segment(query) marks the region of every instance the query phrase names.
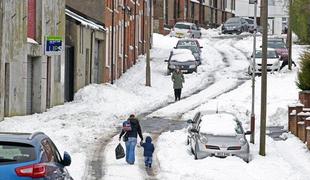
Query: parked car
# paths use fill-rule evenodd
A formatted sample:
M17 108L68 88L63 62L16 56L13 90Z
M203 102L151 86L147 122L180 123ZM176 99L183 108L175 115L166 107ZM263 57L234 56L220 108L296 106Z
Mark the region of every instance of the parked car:
M231 33L241 34L243 32L247 32L248 30L248 24L246 20L244 18L240 17L233 17L231 18L230 18L223 24L222 29L222 33L224 34L228 33L233 34Z
M251 33L254 33L255 28L254 23L254 19L245 18L245 19L247 22L248 27L248 31Z
M171 37L186 38L184 37L191 38L201 38L201 31L199 27L195 24L194 23L182 22L177 22L171 31L170 34Z
M24 180L31 179L48 179L67 180L72 179L65 167L71 165L71 158L69 154L65 152L62 159L55 145L52 141L48 136L41 132L37 132L32 134L28 133L14 133L0 132L0 179L7 180L16 180L20 179Z
M268 39L268 48L272 48L275 49L281 60L287 60L288 58L288 50L285 43L284 42L283 38L272 38Z
M269 48L267 50L267 71L270 72L278 71L281 65L279 57L275 49ZM262 50L260 49L256 51L255 58L255 72L256 74L260 74L261 73L262 65ZM248 69L248 73L251 74L253 73L253 63L251 63ZM250 56L253 57L253 56L254 55Z
M176 46L176 47L173 48L178 49L186 49L191 50L191 51L199 65L201 64L201 48L204 48L200 46L198 41L194 39L182 39L180 40L179 40Z
M164 61L168 63L167 68L167 74L169 74L174 71L178 68L184 73L188 73L197 72L197 69L198 63L190 50L186 49L173 49L170 53L169 59Z
M219 157L236 156L241 158L248 163L249 159L249 155L250 151L248 142L245 135L251 133L249 132L245 133L242 126L241 122L237 118L231 114L225 113L212 113L204 115L195 115L195 119L187 121L191 124L189 131L187 139L188 144L193 154L195 159L200 159L211 156Z

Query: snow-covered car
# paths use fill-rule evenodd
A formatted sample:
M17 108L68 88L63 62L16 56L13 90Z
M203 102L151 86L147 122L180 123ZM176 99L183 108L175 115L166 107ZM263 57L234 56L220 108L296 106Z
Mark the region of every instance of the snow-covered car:
M189 129L188 137L187 141L193 154L195 159L200 159L211 156L220 157L234 156L239 157L245 161L245 162L249 162L249 155L250 151L249 144L245 136L245 135L250 133L249 132L245 133L241 123L234 115L226 113L212 113L200 116L199 115L199 119L193 120L188 120L188 123L193 124Z
M281 65L279 57L275 49L269 48L267 50L267 71L270 72L278 71ZM261 74L262 64L262 50L260 49L256 51L255 58L255 65L253 63L253 59L252 61L253 54L251 57L252 62L251 62L249 67L248 69L248 73L251 74L253 73L253 66L255 66L255 70L255 74Z
M194 39L182 39L180 40L179 40L176 46L176 47L173 48L178 49L186 49L191 50L192 53L196 59L196 60L198 63L199 66L201 63L201 49L202 47L200 46L198 41Z
M197 25L193 23L183 22L177 22L170 32L170 36L172 37L185 38L201 38L201 31L199 27L197 27Z
M176 69L178 68L179 69L184 73L188 73L197 72L197 69L198 63L196 60L196 59L190 50L186 49L173 49L170 53L169 59L164 61L168 63L167 68L167 73L168 75Z

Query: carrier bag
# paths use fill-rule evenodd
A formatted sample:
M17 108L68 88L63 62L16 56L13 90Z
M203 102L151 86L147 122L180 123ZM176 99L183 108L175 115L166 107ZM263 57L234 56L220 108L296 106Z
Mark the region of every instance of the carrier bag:
M124 157L125 157L125 153L124 149L120 143L119 143L115 149L115 151L116 159L120 159Z

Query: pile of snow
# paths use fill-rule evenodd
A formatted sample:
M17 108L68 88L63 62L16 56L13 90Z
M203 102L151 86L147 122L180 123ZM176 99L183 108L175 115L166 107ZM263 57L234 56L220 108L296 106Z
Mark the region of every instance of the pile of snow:
M216 114L206 115L202 116L200 127L200 132L203 133L204 133L217 136L234 136L237 134L235 128L236 130L237 124L234 116L229 114L225 114L219 113L221 114Z

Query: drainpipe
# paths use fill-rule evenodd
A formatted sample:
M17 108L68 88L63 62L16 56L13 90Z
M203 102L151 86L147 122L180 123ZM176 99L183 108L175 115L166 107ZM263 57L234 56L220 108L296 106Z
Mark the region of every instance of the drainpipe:
M136 0L134 2L134 64L136 64L136 7L137 5Z
M115 16L114 11L115 6L114 2L115 4L114 0L112 2L112 34L111 39L112 37L111 47L112 45L111 52L111 84L115 83L114 82L114 14Z
M123 3L124 4L123 11L124 15L123 13L123 72L127 71L125 69L126 63L125 58L126 60L126 15L127 5L126 0L124 0Z

